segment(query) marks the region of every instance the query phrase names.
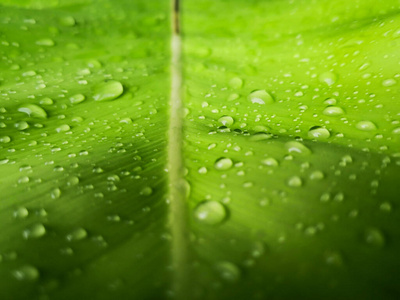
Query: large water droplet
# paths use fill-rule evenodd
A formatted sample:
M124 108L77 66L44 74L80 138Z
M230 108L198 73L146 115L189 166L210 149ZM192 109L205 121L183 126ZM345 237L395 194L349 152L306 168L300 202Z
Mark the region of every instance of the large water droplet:
M47 118L47 114L45 110L41 107L35 104L24 104L18 108L18 111L25 113L30 117L43 118L43 119Z
M321 74L320 73L319 80L320 82L325 83L329 86L333 85L337 80L337 75L335 73L328 71L330 72L325 72Z
M109 81L101 84L95 87L93 94L93 97L95 101L102 101L113 100L117 98L122 94L124 90L122 84L118 81Z
M45 235L46 233L46 229L43 224L39 223L36 223L25 229L22 234L25 239L39 238Z
M38 269L31 265L26 265L19 267L19 268L12 271L12 275L18 280L23 281L33 281L38 279L40 275Z
M330 137L330 132L325 128L317 126L313 126L308 132L308 137L315 139L321 140L322 139L326 139Z
M229 158L219 158L215 163L214 165L215 169L223 171L223 170L227 170L231 168L233 164L232 160Z
M220 262L216 265L216 269L222 279L226 281L231 283L236 282L240 279L241 274L240 270L236 265L232 263L227 261L222 261L224 262Z
M248 97L248 98L252 103L261 104L269 104L274 102L274 100L270 93L265 90L257 90L252 92L251 92Z
M83 228L79 227L81 228L78 228L66 235L66 240L69 241L77 241L85 239L87 236L87 231Z
M242 79L238 77L235 77L230 80L229 85L234 89L240 89L243 85L243 81Z
M337 106L329 106L324 109L323 114L329 116L339 116L344 114L344 112L342 108Z
M234 123L234 119L230 116L225 115L218 119L218 122L222 123L225 126L230 126Z
M377 129L376 125L372 122L370 121L361 121L356 124L356 128L363 131L372 131Z
M194 211L194 215L197 220L203 224L211 225L215 225L219 224L223 222L227 216L227 211L223 204L217 201L203 201L197 205Z
M285 147L289 153L291 153L301 155L307 155L311 154L311 150L307 147L301 143L296 141L290 141L285 144Z
M69 99L72 104L77 104L83 102L85 100L85 96L82 94L78 94L71 96Z

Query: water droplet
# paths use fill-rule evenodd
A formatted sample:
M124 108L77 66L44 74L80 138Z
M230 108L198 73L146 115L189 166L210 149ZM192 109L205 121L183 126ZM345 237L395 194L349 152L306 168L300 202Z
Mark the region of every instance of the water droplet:
M85 96L82 94L78 94L71 96L69 99L72 104L77 104L83 102L85 100Z
M60 24L67 27L71 27L75 25L76 23L75 19L71 16L64 16L59 19Z
M343 260L342 256L339 252L335 251L326 251L324 257L325 255L325 262L329 265L335 266L339 266L343 265Z
M149 196L153 193L153 191L151 187L147 186L143 188L142 188L140 192L140 195Z
M78 184L79 182L79 178L76 176L72 176L68 178L67 183L68 186L73 186Z
M242 88L243 84L243 80L242 79L238 77L235 77L230 80L229 85L234 89L238 89Z
M29 128L29 124L25 121L21 121L14 124L14 125L16 129L20 130L24 130L28 128Z
M377 129L376 125L372 122L370 121L361 121L356 124L356 128L363 131L372 131Z
M67 124L63 124L58 127L56 129L57 132L65 132L70 130L70 126Z
M256 133L250 137L250 140L253 141L261 141L271 139L273 136L273 134L263 132L260 132Z
M383 234L379 229L375 228L370 228L365 231L364 236L365 242L370 245L376 247L383 247L385 243L385 239Z
M206 167L202 167L198 169L198 173L201 174L206 174L207 172L207 168Z
M226 219L227 215L227 211L223 204L217 201L203 201L198 204L194 210L194 215L196 219L197 220L203 224L212 225L216 225L221 223Z
M41 99L39 103L42 105L52 105L54 103L52 99L47 97L42 99Z
M232 283L236 282L240 279L241 273L239 268L234 264L230 262L225 261L221 262L220 262L216 265L216 269L222 279L228 282Z
M9 143L11 140L12 139L8 136L1 136L0 139L0 143Z
M72 241L77 241L85 239L87 236L87 231L83 228L79 227L81 228L78 228L66 235L66 240L71 242Z
M22 234L25 239L39 238L45 235L46 233L46 229L43 224L39 223L36 223L25 229Z
M118 81L109 81L101 84L95 87L93 94L93 97L95 101L102 101L113 100L119 97L123 92L123 88L122 84Z
M258 90L251 92L248 98L252 103L261 104L269 104L274 102L274 100L270 93L265 90Z
M393 86L398 82L394 79L387 79L382 81L382 86L389 87Z
M270 166L275 167L279 165L279 162L274 158L271 157L269 158L264 159L260 162L263 162L261 163L267 166Z
M313 180L320 180L324 178L324 176L323 172L322 172L318 170L315 171L310 174L310 179Z
M386 212L391 212L392 210L392 206L390 202L384 202L382 203L381 203L379 207L381 211Z
M48 38L44 38L39 40L38 41L37 39L36 44L42 46L46 46L50 47L55 45L54 41L52 39Z
M303 144L299 142L295 141L290 141L285 144L285 147L289 153L297 154L302 155L307 155L311 154L311 150Z
M297 176L293 176L288 179L287 184L291 187L298 187L302 186L302 180L301 178Z
M27 217L29 214L29 212L26 207L21 207L23 206L16 208L13 213L13 216L16 218L22 219Z
M43 118L43 119L47 118L47 114L45 110L41 107L35 104L24 104L18 108L18 111L21 112L25 113L30 117Z
M233 165L233 163L231 159L229 158L220 158L218 159L217 159L214 165L215 169L219 170L221 171L230 169Z
M337 80L337 75L335 73L331 72L325 72L321 74L320 73L319 80L321 83L325 83L329 86L333 85Z
M61 195L61 190L58 188L56 188L52 190L50 194L52 199L56 199L60 197Z
M330 132L325 128L318 126L313 126L308 132L308 137L320 140L322 139L326 139L330 137Z
M329 106L324 109L323 114L329 116L339 116L344 114L344 112L342 108L337 106Z
M234 121L234 119L230 116L225 115L218 119L218 122L222 123L225 126L229 126L233 125Z
M23 281L33 281L38 279L40 275L38 269L31 265L26 265L19 267L19 268L12 271L12 275L18 280Z

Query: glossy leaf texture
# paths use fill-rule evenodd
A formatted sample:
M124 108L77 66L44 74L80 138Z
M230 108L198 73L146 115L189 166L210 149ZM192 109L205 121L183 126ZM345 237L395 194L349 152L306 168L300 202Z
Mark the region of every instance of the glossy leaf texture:
M0 0L1 47L0 84L0 181L2 193L0 197L0 296L15 299L175 299L393 299L400 294L398 252L400 248L398 181L400 177L400 130L399 79L400 7L398 1L289 0L275 1L182 0L183 92L183 158L186 169L188 220L184 230L190 231L188 253L191 262L182 267L191 275L188 295L174 291L174 268L173 237L168 218L171 200L168 196L169 176L167 166L171 54L170 1L119 0L21 1Z

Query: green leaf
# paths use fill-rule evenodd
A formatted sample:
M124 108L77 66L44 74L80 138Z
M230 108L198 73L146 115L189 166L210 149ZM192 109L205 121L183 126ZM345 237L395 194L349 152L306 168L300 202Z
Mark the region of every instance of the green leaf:
M398 198L400 126L398 54L400 21L398 1L291 0L273 1L182 0L182 42L170 29L175 17L168 1L121 0L27 1L0 0L0 54L0 165L2 194L0 198L0 295L6 299L299 299L393 299L400 294L398 253L400 246ZM183 87L179 94L180 79Z

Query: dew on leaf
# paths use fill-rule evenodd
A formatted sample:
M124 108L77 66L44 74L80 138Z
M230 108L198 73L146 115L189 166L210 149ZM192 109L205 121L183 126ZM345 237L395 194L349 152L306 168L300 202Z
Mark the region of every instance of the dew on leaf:
M140 195L146 196L150 196L153 192L152 188L148 186L147 186L143 188L142 188L140 192Z
M38 279L40 275L40 274L37 268L31 265L24 265L12 271L12 274L17 280L22 281L34 281Z
M356 124L356 128L362 131L372 131L377 129L376 125L373 122L369 121L361 121Z
M67 27L71 27L75 25L76 23L75 19L73 18L75 17L69 16L64 16L59 19L60 24Z
M29 124L25 121L18 121L20 122L16 122L14 125L16 129L20 130L24 130L28 128L29 128Z
M317 170L313 172L312 172L309 177L310 177L311 180L320 180L324 178L324 176L323 172L322 172L318 170Z
M279 163L275 158L270 157L265 159L264 159L260 162L263 164L267 166L276 167L280 164Z
M259 104L269 104L274 102L274 100L270 93L265 90L255 90L249 94L248 98L252 103Z
M238 77L236 77L232 78L229 82L230 87L232 87L234 89L238 89L242 88L243 84L243 80L242 79Z
M289 178L287 182L288 186L293 187L301 187L302 185L302 179L300 177L296 176L293 176Z
M21 206L17 208L13 211L13 216L14 218L23 219L27 217L28 217L29 213L28 209L25 207Z
M194 211L194 215L196 220L203 224L210 225L216 225L221 223L226 219L227 215L227 211L224 205L218 201L214 201L210 200L211 201L205 201L201 202L195 207Z
M343 265L343 260L342 256L339 252L335 251L326 251L324 255L326 264L333 266L339 266Z
M39 103L42 105L50 105L54 104L54 101L50 98L46 97L46 98L41 99Z
M113 81L108 81L98 85L94 88L93 97L94 101L102 101L113 100L117 98L122 94L124 90L122 84L118 81L117 81L111 80Z
M382 86L386 87L390 87L396 85L397 81L394 79L393 79L389 78L391 79L386 79L382 81Z
M87 232L83 227L82 229L81 227L74 230L68 234L66 236L66 240L71 242L73 241L77 241L85 239L87 236Z
M0 143L9 143L11 140L12 139L8 136L0 136Z
M237 282L240 278L241 276L241 272L239 268L234 264L230 262L226 261L223 261L216 264L216 269L219 274L220 277L225 281L231 283Z
M366 243L374 247L383 247L385 244L385 238L383 234L379 229L375 228L368 228L364 233L364 239Z
M76 94L72 96L69 99L72 104L77 104L83 102L85 100L85 96L82 94Z
M59 126L56 128L57 133L58 132L65 132L70 130L70 126L67 124L63 124Z
M333 85L337 80L337 75L335 73L328 71L329 72L325 72L319 75L319 80L321 83L325 83L329 86Z
M230 116L225 115L218 119L218 123L219 121L222 125L226 126L230 126L233 125L234 121L234 119Z
M342 108L337 106L329 106L324 109L323 114L329 116L339 116L344 114L344 112Z
M285 147L289 153L293 154L304 155L308 155L312 153L310 149L303 144L299 142L295 141L290 141L285 144Z
M18 111L26 114L30 117L46 119L47 118L47 114L45 110L41 107L35 104L24 104L18 108Z
M55 45L55 43L52 39L48 38L42 38L44 39L37 40L36 43L37 45L50 47Z
M55 188L51 191L50 195L52 199L56 199L60 197L61 195L61 190L59 188Z
M330 132L325 128L318 126L313 126L308 132L308 137L315 139L320 140L326 139L330 137Z
M226 158L222 157L222 158L217 159L214 165L215 169L218 170L222 171L230 169L233 165L233 163L231 159L230 158Z
M22 234L25 239L32 239L39 238L45 235L46 233L46 229L43 224L39 223L36 223L32 225L24 230Z

